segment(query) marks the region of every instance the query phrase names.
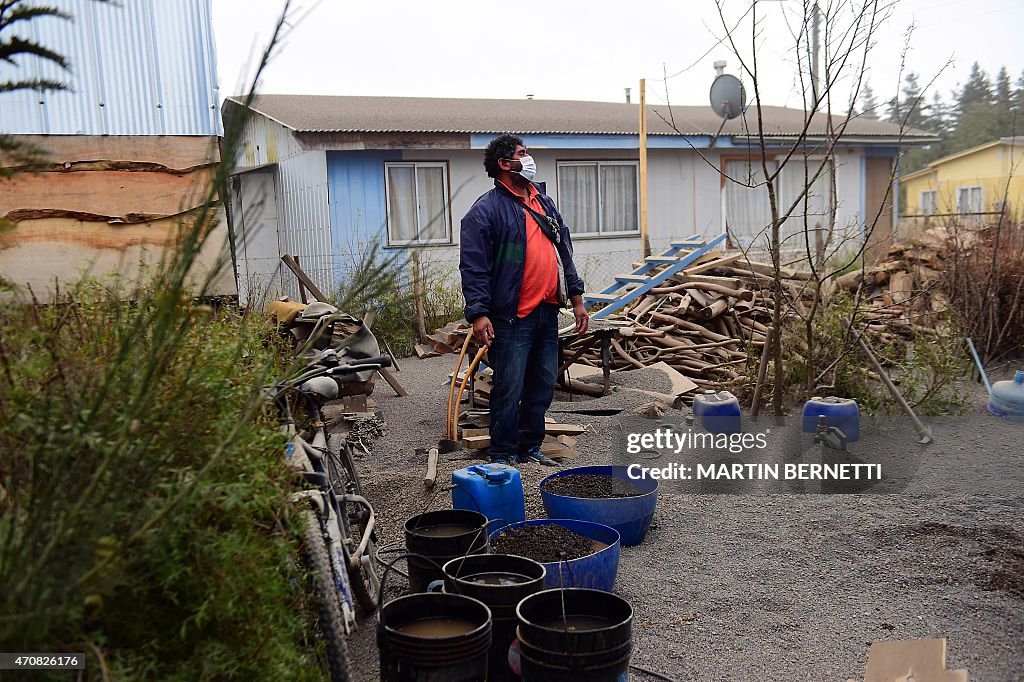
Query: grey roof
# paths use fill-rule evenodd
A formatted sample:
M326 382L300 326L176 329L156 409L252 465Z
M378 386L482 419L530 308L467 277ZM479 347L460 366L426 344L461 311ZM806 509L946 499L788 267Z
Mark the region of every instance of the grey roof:
M254 110L298 132L311 133L494 133L509 132L525 134L638 134L639 123L636 104L601 102L523 99L517 100L301 95L259 95L254 102ZM648 105L648 134L653 135L714 135L722 122L708 106L682 106ZM797 136L803 128L804 112L798 108L762 107L765 134L773 136ZM899 127L893 123L857 117L850 121L844 136L893 139L900 135ZM755 135L757 128L756 112L752 106L744 116L728 122L722 131L724 135ZM826 116L817 114L807 132L812 135L824 135ZM906 130L902 136L920 142L935 136L919 130ZM841 125L844 117L833 115L833 126ZM239 103L243 98L231 97L228 102Z

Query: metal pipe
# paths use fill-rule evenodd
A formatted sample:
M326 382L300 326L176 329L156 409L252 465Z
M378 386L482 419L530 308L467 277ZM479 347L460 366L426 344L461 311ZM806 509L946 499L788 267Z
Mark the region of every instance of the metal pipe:
M969 336L966 340L974 360L978 368L990 398L992 394L992 389L991 385L972 340Z
M854 338L880 378L906 415L911 419L912 423L920 438L919 443L924 444L931 443L933 439L930 429L924 424L920 420L895 386L886 372L869 348L858 331L852 325L848 319L842 318L842 325Z

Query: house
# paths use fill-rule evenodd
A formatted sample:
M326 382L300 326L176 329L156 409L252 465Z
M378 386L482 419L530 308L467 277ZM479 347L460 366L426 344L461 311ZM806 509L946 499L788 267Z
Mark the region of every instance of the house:
M90 0L56 0L50 3L71 16L70 20L43 15L21 25L27 36L67 58L67 71L27 58L5 70L4 80L44 77L67 83L68 91L17 90L0 94L0 131L50 152L39 172L23 172L0 182L0 214L15 226L0 233L0 277L19 288L29 284L38 298L49 299L58 281L76 280L83 272L101 279L111 275L133 279L144 265L154 263L176 244L179 226L193 218L208 192L215 164L219 163L219 139L222 132L211 16L211 0L139 1L106 4ZM236 291L228 251L226 215L220 208L220 223L214 230L192 275L198 280L214 276L207 293L233 295Z
M1024 218L1024 136L1006 137L935 160L922 169L902 177L900 181L901 192L906 198L906 209L900 220L919 222L944 221L953 217L971 222L984 222L995 218L1004 211L1012 218Z
M639 107L626 103L563 101L261 95L246 122L232 190L233 233L240 300L255 296L297 295L293 276L280 270L280 255L294 253L317 286L332 291L359 257L368 240L378 238L385 249L407 253L413 249L436 271L458 278L459 222L476 198L493 187L482 166L482 150L498 132L520 133L538 164L538 178L558 204L572 233L578 270L595 291L640 256ZM762 247L770 217L766 186L758 184L762 173L753 111L723 125L709 107L648 106L648 237L654 253L666 248L672 239L697 233L713 236L727 229L738 246ZM888 235L893 227L892 190L893 163L900 144L934 141L929 135L876 120L852 119L834 153L834 168L822 152L827 132L825 115L810 120L807 141L787 160L776 182L781 204L797 204L786 229L792 247L803 248L803 225L833 225L848 238L861 240L868 226ZM805 123L804 111L765 106L763 116L770 174L793 148ZM229 98L223 107L227 127L240 109L240 99ZM806 201L797 201L807 173L813 182ZM830 212L833 174L836 200L834 224Z

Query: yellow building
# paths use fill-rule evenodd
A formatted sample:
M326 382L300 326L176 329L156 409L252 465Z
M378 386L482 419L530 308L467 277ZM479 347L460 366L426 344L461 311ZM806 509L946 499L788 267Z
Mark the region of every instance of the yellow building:
M1024 136L1003 138L935 160L925 168L902 177L900 181L900 191L906 199L906 209L901 218L943 221L957 215L961 220L991 222L1005 209L1010 216L1017 219L1024 218Z

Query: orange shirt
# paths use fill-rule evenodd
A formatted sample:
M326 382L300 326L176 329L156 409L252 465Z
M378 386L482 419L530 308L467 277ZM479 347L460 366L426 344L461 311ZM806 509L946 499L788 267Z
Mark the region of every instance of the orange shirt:
M554 244L542 231L532 214L524 208L526 223L526 243L523 279L520 293L517 316L523 318L530 314L541 302L558 303L557 291L558 287L558 270ZM501 183L522 201L541 214L547 214L536 196L540 193L531 183L525 191Z

